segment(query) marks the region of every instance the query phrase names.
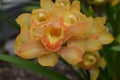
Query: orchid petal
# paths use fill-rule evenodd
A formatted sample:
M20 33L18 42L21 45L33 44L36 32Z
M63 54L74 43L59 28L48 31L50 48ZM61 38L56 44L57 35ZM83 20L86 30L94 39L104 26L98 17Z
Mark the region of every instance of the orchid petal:
M87 35L88 35L92 36L90 35L95 36L97 35L98 36L102 31L106 29L104 25L103 26L102 22L103 24L104 20L102 21L102 17L101 20L97 18L96 17L96 21L90 17L91 18L87 18L87 22L86 31ZM101 21L102 23L101 23L98 21Z
M80 1L74 0L76 1L73 1L71 8L72 9L79 11L80 11Z
M104 25L99 23L93 23L91 27L89 29L90 33L92 33L94 35L99 35L102 31L106 29ZM88 23L88 25L89 25L89 24Z
M58 4L64 7L68 10L69 10L71 5L70 0L56 0L55 4Z
M31 59L41 56L45 54L48 54L49 53L39 41L33 41L31 40L27 42L22 44L23 45L18 46L20 47L16 52L17 55L25 59Z
M87 39L86 42L86 47L87 51L92 51L99 50L103 47L102 46L98 40L94 39Z
M70 4L70 0L56 0L55 4L56 3L59 3Z
M63 6L56 4L54 4L53 9L52 13L53 12L57 14L58 17L62 17L64 15L62 14L67 14L68 13L67 9ZM56 13L57 11L59 13Z
M21 28L21 25L24 25L24 27L30 27L31 25L31 14L25 13L23 14L21 14L16 20L17 22L20 26Z
M54 3L53 4L52 0L40 0L40 2L41 8L46 10L51 11L52 9L52 7Z
M70 47L75 46L81 49L83 53L84 53L86 49L85 42L85 41L77 39L78 40L71 40L67 41L67 46Z
M105 24L106 20L106 18L104 17L96 17L94 20L96 23Z
M30 33L28 27L27 27L23 25L21 25L21 30L19 35L20 35L22 41L25 42L29 40L30 38Z
M19 43L20 40L20 44L22 41L22 43L28 41L30 39L30 35L29 28L31 26L30 22L31 24L31 14L25 13L21 15L16 19L17 22L20 26L21 30L19 36L16 38L19 40L15 40Z
M90 80L97 80L97 79L99 75L99 68L93 68L89 70L90 76Z
M17 37L15 41L14 48L15 53L18 53L18 51L24 43L30 40L30 36L28 27L27 27L23 25L21 25L21 31L19 35Z
M86 22L79 22L77 23L76 23L72 25L67 29L66 29L65 33L65 37L64 42L69 39L73 37L80 38L80 37L84 32L86 24Z
M48 17L48 12L46 10L42 9L34 9L32 12L32 26L38 27L40 23L46 21ZM34 22L35 21L37 22Z
M24 42L21 37L21 35L18 35L15 41L14 47L14 51L17 55L18 53L18 51L24 43Z
M70 64L75 65L82 61L83 52L78 48L76 47L63 47L59 52L58 50L58 54L60 54L62 58Z
M103 44L107 44L111 43L114 39L114 37L112 36L113 35L108 32L104 30L105 31L101 32L101 34L99 36L98 40Z
M55 54L51 53L52 54L48 54L38 57L38 61L40 65L41 64L43 66L51 66L52 67L57 63L58 59L58 58Z
M103 57L101 57L98 62L97 65L103 69L105 69L107 63Z

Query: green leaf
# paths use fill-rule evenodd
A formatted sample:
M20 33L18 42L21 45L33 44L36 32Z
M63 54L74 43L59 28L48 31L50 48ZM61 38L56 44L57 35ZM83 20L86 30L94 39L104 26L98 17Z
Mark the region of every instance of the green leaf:
M6 55L2 54L0 54L0 60L6 61L17 65L25 69L27 69L39 74L40 75L47 77L53 80L70 80L68 78L61 74L50 69L46 67L40 66L40 65L27 60L22 59L11 56Z
M116 39L116 42L120 44L120 35L118 35Z
M100 73L99 78L98 80L112 80L107 73L109 71L100 69Z
M80 3L80 7L82 12L85 14L87 15L85 16L89 16L89 13L87 9L84 5L85 4ZM78 0L80 1L82 0Z
M106 65L107 71L104 72L104 71L100 74L104 74L108 75L109 78L112 79L113 71L113 63L112 65L113 62L114 52L110 49L112 45L113 44L111 44L103 46L103 49L101 51L102 56L104 57L107 62L107 67Z
M120 45L116 45L118 46L113 46L111 49L115 51L120 51Z
M0 19L4 21L10 25L18 30L19 30L19 26L10 20L0 15Z
M96 16L96 14L91 6L89 8L89 16L91 16L95 18Z
M116 55L114 59L113 66L114 64L113 69L114 69L113 76L113 80L120 80L120 52L116 53Z
M27 6L22 9L25 11L29 11L29 12L33 10L33 9L37 9L41 7L38 6Z
M89 16L96 17L96 14L93 8L90 6L88 10L85 5L82 3L80 5L81 9L81 11L85 14L87 15L85 16ZM80 1L81 0L79 0L79 1Z

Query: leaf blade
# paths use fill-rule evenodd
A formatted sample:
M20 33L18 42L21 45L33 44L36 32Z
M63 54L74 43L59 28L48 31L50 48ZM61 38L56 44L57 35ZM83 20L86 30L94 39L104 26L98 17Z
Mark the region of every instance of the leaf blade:
M70 80L68 78L61 74L50 69L46 67L40 66L40 65L27 60L22 59L10 56L4 55L5 54L0 54L0 60L6 61L17 65L25 69L31 70L32 71L41 75L49 78L53 80Z

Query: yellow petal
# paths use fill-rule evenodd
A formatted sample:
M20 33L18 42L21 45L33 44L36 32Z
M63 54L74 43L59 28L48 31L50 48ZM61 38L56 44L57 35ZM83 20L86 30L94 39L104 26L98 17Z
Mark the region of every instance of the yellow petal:
M90 26L89 31L94 35L99 35L105 28L106 27L102 24L98 23L93 23L91 27Z
M14 48L15 53L19 52L18 51L24 43L30 40L30 36L28 27L24 26L21 26L21 31L19 35L17 37L15 41Z
M59 4L61 3L66 4L70 4L70 0L56 0L55 4L56 3L60 3Z
M32 12L32 26L35 27L33 26L38 27L39 27L40 22L46 21L48 17L48 12L46 10L42 9L34 9ZM35 19L36 22L34 22Z
M14 51L17 55L18 53L18 51L24 43L24 40L22 40L21 35L18 35L15 41L14 46Z
M24 40L24 42L29 40L30 38L30 32L28 28L29 27L27 27L23 25L22 27L21 25L21 31L19 35L21 36L22 40L23 42Z
M21 47L17 50L16 54L21 57L25 59L30 59L35 58L41 56L45 54L48 54L50 52L48 51L47 51L41 43L42 42L37 41L33 41L31 40L25 43L20 46L18 47Z
M69 10L71 5L70 0L56 0L55 4L58 4L64 7L68 10Z
M74 0L76 1L73 1L71 8L72 9L79 11L80 11L80 1Z
M103 69L105 69L107 63L103 57L101 58L100 58L97 64L99 64L97 65Z
M107 44L111 43L114 39L114 37L112 36L113 35L108 32L104 30L105 31L101 32L101 34L99 36L98 40L103 44Z
M97 80L97 79L99 75L99 68L93 68L89 70L90 76L90 80Z
M105 24L106 20L106 18L104 17L97 17L93 20L97 23Z
M70 64L75 65L82 61L83 52L78 48L76 47L66 47L62 48L59 52L58 50L58 54L60 54L62 58Z
M64 42L69 39L73 37L79 38L84 32L85 30L86 22L78 22L72 25L67 29L66 28L65 34L65 38Z
M67 42L67 46L70 47L75 46L81 49L83 53L84 53L86 49L85 42L84 40L70 40L68 41Z
M38 61L40 65L41 64L43 66L51 66L52 67L57 63L58 59L58 58L55 54L51 53L52 54L49 54L38 57Z
M31 25L31 14L25 13L23 14L22 14L19 16L18 17L16 20L17 22L20 26L20 28L23 24L25 28L26 27L30 27Z
M91 17L87 19L87 24L86 31L87 35L93 35L91 36L98 35L102 32L102 31L106 29L104 25L102 24L104 21L103 19L103 22L101 18L101 20L97 18L96 17L96 21L92 18ZM101 21L101 22L100 23L100 21Z
M56 4L54 4L52 12L56 13L57 15L58 17L62 17L62 16L66 15L66 13L68 13L67 9L63 6ZM59 12L57 13L55 12ZM63 14L64 14L64 15L63 15Z
M100 50L102 47L101 43L97 40L95 39L87 39L86 42L86 49L87 51L91 51Z
M25 13L20 15L19 17L16 19L17 23L20 25L21 30L19 35L16 40L15 43L17 44L18 43L24 44L24 42L28 41L30 39L30 31L29 31L29 27L31 26L31 14ZM18 42L16 43L16 42Z
M46 10L51 11L52 9L53 4L55 4L51 1L53 0L40 0L40 4L41 8Z

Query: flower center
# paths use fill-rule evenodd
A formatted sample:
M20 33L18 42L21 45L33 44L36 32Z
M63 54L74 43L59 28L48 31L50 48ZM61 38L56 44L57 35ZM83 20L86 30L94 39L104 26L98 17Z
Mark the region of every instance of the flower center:
M55 51L59 49L61 47L63 38L64 38L64 31L60 25L56 24L53 23L53 24L46 25L45 27L44 34L42 40L43 43L48 50Z
M61 27L55 26L48 26L46 30L47 30L47 34L48 38L49 39L51 44L53 44L58 41L59 41L59 40L61 36L62 30L61 32Z

